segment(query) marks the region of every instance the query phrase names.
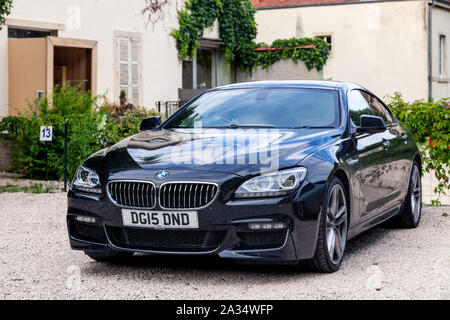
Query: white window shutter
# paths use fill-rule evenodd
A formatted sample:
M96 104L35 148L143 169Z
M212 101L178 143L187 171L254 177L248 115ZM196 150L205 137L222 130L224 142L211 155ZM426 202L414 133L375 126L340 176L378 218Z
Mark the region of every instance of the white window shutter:
M131 73L131 94L130 98L131 98L133 104L138 105L140 96L139 91L140 85L139 62L139 43L137 40L133 39L131 41L130 53Z
M126 92L127 101L135 105L139 105L140 101L140 53L139 55L140 47L139 40L134 38L124 37L118 38L119 56L119 90Z

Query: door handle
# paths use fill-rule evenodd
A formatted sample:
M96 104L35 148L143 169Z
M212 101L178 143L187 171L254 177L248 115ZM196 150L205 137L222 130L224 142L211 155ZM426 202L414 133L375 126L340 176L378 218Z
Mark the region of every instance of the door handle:
M387 139L386 141L383 141L382 144L384 149L388 149L390 145L390 143Z
M404 144L408 144L408 137L405 133L403 136L402 134L402 138L404 142Z
M347 163L350 165L354 165L358 163L359 161L359 156L354 156L354 157L347 159Z

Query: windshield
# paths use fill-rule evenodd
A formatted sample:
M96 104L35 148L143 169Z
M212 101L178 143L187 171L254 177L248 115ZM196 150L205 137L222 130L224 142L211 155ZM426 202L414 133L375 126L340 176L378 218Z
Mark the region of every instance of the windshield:
M244 127L291 128L336 128L339 120L339 111L338 92L333 90L311 89L277 88L251 88L249 89L235 89L212 91L204 94L183 109L174 117L165 123L163 127L167 129L176 128L240 128Z

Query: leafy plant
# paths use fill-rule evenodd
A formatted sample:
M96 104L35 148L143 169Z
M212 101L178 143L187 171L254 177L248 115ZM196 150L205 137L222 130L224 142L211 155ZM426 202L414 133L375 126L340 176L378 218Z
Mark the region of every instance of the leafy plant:
M255 40L257 33L257 26L254 17L256 11L249 0L228 0L226 1L222 1L222 14L218 17L220 38L224 41L224 54L225 60L229 63L235 61L240 68L240 69L251 72L255 65L254 64L255 60L258 56L254 50L256 45Z
M101 107L100 114L103 120L101 125L100 132L101 141L104 146L112 145L120 141L126 137L136 134L140 131L140 126L142 119L160 114L153 110L147 110L141 107L137 107L131 104L118 106L114 105L105 105Z
M49 193L56 188L48 185L44 185L43 183L34 183L30 185L29 190L32 192L30 193L36 194Z
M329 46L327 42L320 38L292 38L285 40L275 40L269 47L282 49L280 50L271 50L263 51L257 54L257 59L255 64L264 68L267 69L276 62L283 59L291 58L296 64L299 60L303 61L308 69L316 68L318 70L322 70L328 58L329 50ZM259 48L268 47L268 45L264 43L260 43L256 46ZM310 48L306 49L299 48L297 47L310 46Z
M120 94L119 100L121 105L125 105L127 102L127 96L125 91L123 89L122 91L121 89Z
M0 187L0 193L12 193L25 192L29 190L29 187L21 187L17 185L9 184L1 186Z
M186 9L179 11L179 29L174 30L171 34L176 40L180 60L187 58L193 58L198 47L200 39L205 29L212 26L217 18L219 25L220 38L224 41L224 52L225 60L229 65L233 62L237 63L240 69L250 73L258 66L268 69L271 65L280 60L290 58L297 63L299 59L304 62L308 69L316 68L321 71L327 60L329 52L328 42L318 38L295 38L274 41L270 47L281 49L279 50L255 51L255 49L269 46L264 43L255 43L257 32L257 27L254 17L256 11L249 0L191 0L186 2ZM310 45L315 46L308 49L301 49L296 47Z
M179 30L175 29L171 34L177 41L177 47L181 61L186 57L193 58L198 47L200 38L203 33L205 28L211 27L216 19L223 14L222 1L220 0L190 0L185 3L185 9L180 11L179 12ZM229 0L233 2L237 0Z
M56 87L51 98L53 103L51 108L47 97L37 100L39 115L32 112L33 107L29 105L29 110L15 117L5 117L0 122L0 131L8 131L8 141L13 148L12 171L22 173L31 178L41 178L45 177L46 157L48 155L49 169L49 177L56 179L63 177L64 173L64 159L63 155L65 123L68 122L68 172L71 176L78 166L87 156L100 148L98 128L101 120L96 114L94 109L96 98L92 96L90 92L84 92L78 87L65 87L60 89ZM48 152L46 155L46 143L39 141L39 131L41 125L53 125L53 141L47 143Z
M2 25L4 25L6 18L10 13L13 6L12 1L13 0L1 0L0 3L0 30L2 29Z
M396 118L405 124L412 132L416 141L420 146L424 171L429 172L433 171L439 183L435 188L434 192L438 194L446 194L446 190L450 190L450 183L449 179L450 173L450 98L443 99L436 102L431 101L419 100L412 102L406 102L400 93L396 92L393 96L388 96L389 106Z
M48 99L44 97L36 101L38 105L39 114L31 112L35 108L30 105L27 111L17 116L6 117L0 120L0 132L7 132L7 135L0 135L0 139L4 140L11 146L13 155L10 171L23 174L29 178L41 178L45 177L46 157L46 143L39 141L39 131L41 125L53 125L53 141L47 143L48 149L49 175L50 179L61 179L64 175L64 135L66 122L68 129L68 174L70 178L82 162L91 154L105 147L112 145L129 136L138 133L142 119L150 116L159 115L155 111L146 109L128 104L118 106L106 104L98 109L96 105L97 97L92 97L91 93L83 91L80 87L67 87L55 88L51 98L53 102L51 107Z
M2 186L0 186L0 193L7 193L30 192L34 194L50 193L51 192L56 189L54 186L45 185L42 183L33 183L28 186L21 186L17 185L9 184Z

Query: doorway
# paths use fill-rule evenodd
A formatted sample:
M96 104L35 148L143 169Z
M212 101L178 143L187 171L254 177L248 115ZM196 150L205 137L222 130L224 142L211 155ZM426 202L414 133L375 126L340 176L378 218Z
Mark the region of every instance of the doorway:
M92 74L91 70L92 66L92 49L83 48L63 47L56 46L54 49L54 53L53 86L61 88L67 85L69 86L76 87L80 86L81 89L87 91L92 89Z
M33 103L38 93L43 93L48 96L52 93L55 86L61 87L66 84L73 86L79 86L84 90L90 90L93 95L97 95L97 41L72 39L47 36L42 38L10 38L8 42L9 58L9 115L15 115L28 109L29 105Z

